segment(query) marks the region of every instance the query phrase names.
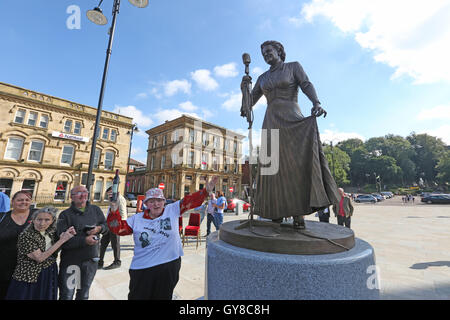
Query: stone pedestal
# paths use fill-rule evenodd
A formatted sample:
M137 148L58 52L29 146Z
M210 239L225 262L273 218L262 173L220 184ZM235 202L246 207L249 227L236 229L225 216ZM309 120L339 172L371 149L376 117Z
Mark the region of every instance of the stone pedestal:
M380 289L375 264L375 257L373 248L365 241L355 238L353 247L343 252L328 254L283 254L258 251L239 247L220 240L218 232L214 232L207 239L207 246L205 284L205 299L216 300L261 300L340 299L379 299Z

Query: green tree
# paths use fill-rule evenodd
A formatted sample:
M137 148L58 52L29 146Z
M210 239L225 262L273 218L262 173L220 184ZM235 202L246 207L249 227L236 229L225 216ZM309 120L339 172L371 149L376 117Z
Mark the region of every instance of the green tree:
M425 134L415 134L413 131L407 138L415 152L412 158L416 166L416 180L422 177L428 185L433 184L436 180L438 172L436 167L440 158L446 153L446 146L441 139Z
M446 151L442 156L438 161L438 162L436 166L437 174L437 178L440 183L447 186L450 184L450 151Z
M328 162L331 172L333 175L338 186L346 185L350 183L350 181L348 178L348 173L350 169L349 165L350 163L350 158L346 152L342 151L339 147L326 145L324 148L324 152Z

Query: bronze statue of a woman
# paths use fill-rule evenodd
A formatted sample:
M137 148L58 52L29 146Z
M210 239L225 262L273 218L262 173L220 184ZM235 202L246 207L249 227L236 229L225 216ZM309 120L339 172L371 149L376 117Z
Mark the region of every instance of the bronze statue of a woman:
M268 103L262 128L267 130L267 139L263 139L260 150L260 154L278 157L278 170L269 174L264 173L264 164L258 163L258 173L256 177L255 214L281 223L283 217L294 217L294 228L305 228L303 216L310 214L339 201L337 186L330 172L320 141L316 118L326 114L319 101L314 87L308 78L301 65L297 62L291 62L285 63L285 52L282 44L276 41L266 41L261 45L262 55L271 68L260 76L251 92L250 103L252 107L264 93ZM298 104L298 91L299 87L312 103L311 116L304 117ZM240 88L249 88L250 77L244 76ZM278 141L272 142L271 135L278 136Z

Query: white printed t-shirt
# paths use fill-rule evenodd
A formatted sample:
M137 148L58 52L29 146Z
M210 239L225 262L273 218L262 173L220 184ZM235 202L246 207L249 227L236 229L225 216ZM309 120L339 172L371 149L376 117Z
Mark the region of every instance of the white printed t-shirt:
M126 222L133 231L133 236L135 245L134 250L134 256L130 265L130 269L134 270L139 269L144 269L172 261L184 255L181 241L179 233L180 200L166 206L162 215L155 219L147 219L143 218L144 212L138 213L128 218Z

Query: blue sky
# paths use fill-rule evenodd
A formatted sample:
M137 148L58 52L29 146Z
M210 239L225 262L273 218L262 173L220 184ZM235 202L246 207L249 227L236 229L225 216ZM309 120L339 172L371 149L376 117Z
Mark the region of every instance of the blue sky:
M141 131L133 140L132 158L145 162L147 145L145 130L186 113L193 114L209 122L246 134L247 123L240 115L240 82L245 69L240 56L247 51L253 60L250 66L254 84L258 75L268 69L260 53L260 44L266 40L277 40L284 44L287 61L299 61L314 85L328 116L318 120L322 140L335 142L352 137L366 139L391 133L406 136L413 131L438 136L450 145L450 2L441 0L418 1L390 0L311 0L305 1L283 0L151 0L148 8L140 9L122 0L113 47L103 109L134 117ZM1 48L0 53L0 81L92 106L97 106L104 63L113 0L104 0L101 7L109 21L108 26L97 26L86 19L86 11L96 6L99 1L83 0L38 0L4 1L0 3ZM255 109L255 128L261 127L265 111L264 98ZM300 92L299 102L302 112L308 116L312 103ZM80 16L74 11L70 8L80 8Z

